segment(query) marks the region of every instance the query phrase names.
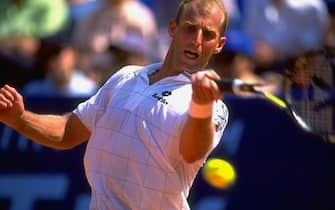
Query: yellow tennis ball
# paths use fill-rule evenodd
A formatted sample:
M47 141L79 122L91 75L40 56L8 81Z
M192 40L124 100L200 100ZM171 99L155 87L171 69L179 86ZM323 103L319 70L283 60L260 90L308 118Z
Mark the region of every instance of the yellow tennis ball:
M236 177L236 175L234 167L228 162L222 159L217 158L208 159L202 169L202 174L204 178L208 183L210 185L216 188L222 189L226 189L230 187L235 181Z

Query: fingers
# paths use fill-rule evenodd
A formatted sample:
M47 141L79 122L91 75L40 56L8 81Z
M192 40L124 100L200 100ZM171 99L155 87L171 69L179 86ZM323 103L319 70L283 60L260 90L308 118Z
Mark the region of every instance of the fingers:
M213 70L206 70L205 72L207 73L205 75L209 78L213 80L220 80L221 79L219 75Z
M23 97L16 91L16 89L8 85L5 85L4 88L9 92L12 97L14 97L13 100L19 100Z
M6 85L0 89L0 108L2 109L10 107L12 107L14 102L19 96L15 89L7 85Z
M198 72L192 76L192 85L193 93L192 98L196 103L200 104L204 104L209 103L215 100L220 99L224 96L223 95L222 93L219 89L217 85L213 80L214 79L220 79L220 78L216 73L215 71L211 70L206 70L208 71L204 71Z

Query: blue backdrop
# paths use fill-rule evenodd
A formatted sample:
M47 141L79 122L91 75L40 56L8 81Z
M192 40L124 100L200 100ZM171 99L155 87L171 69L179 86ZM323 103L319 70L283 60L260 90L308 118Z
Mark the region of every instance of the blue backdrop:
M200 173L196 179L189 198L193 210L242 210L249 209L256 210L297 209L301 210L318 209L322 210L335 209L334 197L335 193L335 145L326 144L300 131L287 115L262 99L250 98L236 98L232 96L226 96L225 100L230 110L230 122L219 145L211 156L223 158L231 162L235 167L237 174L237 180L231 188L224 190L219 190L211 187L203 180ZM85 144L68 151L60 151L44 148L31 142L8 127L0 125L0 210L84 210L88 208L89 196L89 188L84 173L82 160ZM83 99L63 98L32 98L26 100L28 109L41 113L62 113L70 111Z

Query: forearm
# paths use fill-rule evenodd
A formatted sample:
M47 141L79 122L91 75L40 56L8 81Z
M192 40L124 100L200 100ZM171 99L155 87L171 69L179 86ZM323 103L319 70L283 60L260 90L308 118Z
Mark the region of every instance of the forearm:
M20 118L9 125L11 127L21 134L39 144L49 147L57 149L67 149L68 146L62 141L64 136L66 124L68 116L45 115L37 114L28 111L24 111Z
M189 116L186 122L182 132L180 144L180 152L185 160L190 163L195 161L201 159L206 156L211 149L213 144L213 140L215 131L215 127L212 121L211 117L203 119L199 118L194 118Z
M219 88L213 80L214 79L220 79L216 72L212 70L206 71L200 71L192 75L192 99L188 111L188 116L186 122L184 126L181 134L180 145L180 153L183 157L185 161L192 163L198 160L205 158L209 153L212 149L214 143L215 127L213 119L213 111L216 104L215 101L221 99L223 95Z
M56 115L36 114L25 110L23 99L21 95L13 88L7 85L0 89L0 122L1 122L14 129L19 133L41 145L57 149L69 149L84 142L84 141L88 139L91 134L89 130L73 112L65 115Z

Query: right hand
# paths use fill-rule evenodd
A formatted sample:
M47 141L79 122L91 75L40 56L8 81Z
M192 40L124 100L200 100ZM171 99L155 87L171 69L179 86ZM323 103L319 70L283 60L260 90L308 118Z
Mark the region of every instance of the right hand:
M222 92L214 81L213 79L220 79L219 75L213 70L204 70L206 71L201 71L197 72L192 75L192 100L198 104L205 104L212 103L216 100L220 99L224 96Z
M21 116L23 113L25 109L22 95L19 94L16 90L16 89L8 85L6 85L0 89L0 122L2 122L10 126L14 126L17 121Z

